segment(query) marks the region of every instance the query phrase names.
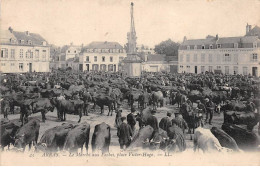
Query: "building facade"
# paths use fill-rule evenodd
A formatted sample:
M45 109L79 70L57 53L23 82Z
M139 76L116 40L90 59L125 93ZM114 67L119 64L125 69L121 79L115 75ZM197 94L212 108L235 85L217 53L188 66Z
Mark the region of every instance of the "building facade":
M258 76L260 75L260 62L259 58L260 54L260 40L258 36L249 36L233 37L229 37L219 38L217 34L216 37L209 36L205 39L200 39L188 40L185 38L179 49L178 54L178 73L192 73L213 72L227 74L238 74Z
M168 56L161 54L147 54L149 55L145 55L143 59L145 60L142 63L142 71L149 72L165 72L178 73L177 68L178 70L178 57L176 56Z
M1 56L0 61L1 59L0 71L4 73L15 73L36 72L49 72L50 50L50 48L46 40L42 38L39 34L31 33L27 31L25 32L20 32L14 31L10 26L9 30L1 30L1 35L0 39L1 43Z
M106 42L93 42L88 45L82 49L82 51L79 56L79 70L82 71L118 71L120 65L122 61L126 56L126 54L122 46L117 42L110 42L104 41Z

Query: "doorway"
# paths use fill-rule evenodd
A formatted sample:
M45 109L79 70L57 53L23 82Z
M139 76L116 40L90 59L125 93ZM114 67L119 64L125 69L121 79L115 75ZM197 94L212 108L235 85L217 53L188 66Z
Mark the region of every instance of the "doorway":
M257 77L258 76L257 67L252 67L252 75Z
M197 66L195 66L195 74L197 74Z
M32 63L29 63L29 72L32 72Z

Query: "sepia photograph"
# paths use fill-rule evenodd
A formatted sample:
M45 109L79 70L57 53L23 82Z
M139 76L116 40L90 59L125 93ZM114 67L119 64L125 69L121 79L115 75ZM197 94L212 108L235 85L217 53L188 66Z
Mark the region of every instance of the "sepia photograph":
M0 117L1 121L0 158L0 166L260 166L260 0L94 0L0 0Z

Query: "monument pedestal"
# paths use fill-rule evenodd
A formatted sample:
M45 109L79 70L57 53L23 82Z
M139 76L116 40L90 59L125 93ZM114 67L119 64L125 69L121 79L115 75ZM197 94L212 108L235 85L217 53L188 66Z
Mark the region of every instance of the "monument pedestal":
M126 76L135 77L139 77L141 76L142 68L142 61L140 57L136 54L127 54L127 56L124 60L124 72L128 75Z

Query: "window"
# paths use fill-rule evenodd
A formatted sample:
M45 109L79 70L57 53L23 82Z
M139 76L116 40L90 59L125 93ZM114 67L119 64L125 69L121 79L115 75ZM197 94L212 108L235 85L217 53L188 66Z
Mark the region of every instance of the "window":
M210 49L213 49L213 45L210 45Z
M15 64L13 63L9 64L12 66L15 66Z
M190 46L187 46L187 50L190 50Z
M2 48L1 51L1 58L8 58L8 49L6 49Z
M26 54L26 58L33 58L33 54L31 50L27 50Z
M201 62L205 62L205 54L201 54Z
M11 49L11 58L15 58L15 49Z
M253 43L253 47L256 48L257 48L257 43Z
M205 72L205 66L201 66L201 72Z
M234 66L233 70L234 68L234 74L237 74L238 72L238 67L236 66Z
M102 56L102 62L105 62L105 56Z
M196 46L195 44L194 49L197 49L197 45Z
M183 62L183 55L180 55L180 61Z
M186 62L190 62L190 55L188 55L190 54L186 55Z
M212 54L209 54L208 59L209 62L212 62Z
M247 67L243 67L243 75L247 75L248 73L248 68Z
M225 54L224 59L225 62L231 62L231 56L229 54Z
M217 62L220 62L221 60L221 58L219 54L217 56Z
M47 42L46 41L42 41L42 45L45 46L46 46Z
M19 70L22 71L23 71L23 63L19 63Z
M217 48L221 48L221 44L217 44Z
M76 50L73 52L76 53Z
M20 58L23 58L23 49L20 49Z
M5 50L1 49L1 58L5 57L4 56L4 51Z
M193 61L193 62L197 62L197 54L194 54Z
M35 58L39 58L39 50L35 50Z
M238 43L235 43L234 46L234 48L238 48Z
M221 66L217 66L217 70L221 70Z
M32 41L30 40L29 40L26 42L30 45L32 45Z
M94 56L94 61L97 62L97 56Z
M21 44L24 44L24 40L19 40L20 45Z
M45 62L46 59L46 50L43 50L42 53L42 57Z
M253 53L252 56L252 60L253 62L257 62L258 60L257 53Z
M89 56L86 56L86 62L89 62Z
M202 49L205 49L205 45L202 45Z
M212 72L213 68L212 66L209 66L209 72Z
M1 63L1 66L5 66L5 63Z
M110 62L113 62L113 57L111 55L110 60Z
M68 50L68 53L70 53L70 50Z
M234 54L234 62L238 62L238 54Z
M229 66L225 66L225 74L229 74Z

